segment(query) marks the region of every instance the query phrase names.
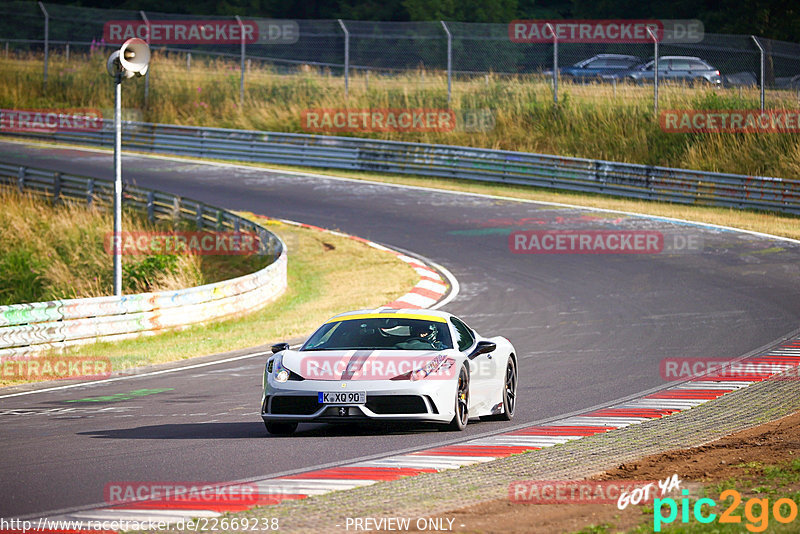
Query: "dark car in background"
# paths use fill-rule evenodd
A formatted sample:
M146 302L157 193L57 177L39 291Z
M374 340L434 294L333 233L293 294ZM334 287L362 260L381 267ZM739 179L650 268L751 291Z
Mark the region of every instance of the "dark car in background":
M690 84L703 83L715 86L721 86L722 80L719 70L698 57L682 56L665 56L659 58L658 72L659 76L659 82L685 82ZM655 61L652 60L629 70L605 76L607 80L615 79L632 81L640 84L653 82L655 70Z
M602 81L604 76L626 71L642 63L642 58L634 56L617 54L600 54L581 61L571 66L559 68L559 75L566 79L571 79L575 81ZM543 72L546 75L552 75L552 70Z

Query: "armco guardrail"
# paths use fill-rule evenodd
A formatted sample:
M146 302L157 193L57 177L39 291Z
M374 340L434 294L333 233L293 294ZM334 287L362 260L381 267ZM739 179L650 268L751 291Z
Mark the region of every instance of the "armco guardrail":
M123 147L129 150L186 156L352 170L409 174L507 183L690 204L725 206L800 214L800 180L707 172L627 163L445 145L432 145L358 138L180 126L147 123L125 122L123 128ZM0 132L2 134L105 147L113 147L113 123L107 119L102 130L43 133L28 132L22 133Z
M17 357L42 350L69 345L126 338L165 329L176 328L218 319L260 308L281 294L287 288L287 256L285 246L278 237L261 226L228 211L176 196L126 185L123 190L123 204L146 210L149 218L189 219L199 227L212 230L248 231L259 235L263 254L270 255L271 263L257 272L226 281L181 290L129 295L65 300L0 306L0 357ZM110 204L113 197L113 182L68 174L0 163L0 184L16 187L21 191L38 193L54 199L66 198Z

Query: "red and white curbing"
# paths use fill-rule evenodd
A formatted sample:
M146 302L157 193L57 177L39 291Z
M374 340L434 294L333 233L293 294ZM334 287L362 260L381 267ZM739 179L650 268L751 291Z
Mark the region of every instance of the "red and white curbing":
M235 512L254 507L275 504L288 500L295 500L339 490L367 486L378 482L457 468L539 449L663 417L696 406L770 377L760 374L741 374L734 377L700 377L657 392L601 409L539 425L531 426L496 435L438 447L330 468L316 469L292 475L247 482L257 487L258 497L247 505L209 506L200 501L192 503L151 501L68 514L57 519L85 520L105 520L126 519L130 521L158 520L174 523L196 517L217 517L226 512ZM800 367L800 336L764 353L749 357L740 362L757 366L767 365L777 373Z
M411 257L387 247L360 237L303 223L282 219L278 219L283 223L324 232L358 241L376 249L392 254L402 261L410 265L420 277L420 281L406 294L392 302L385 305L384 308L411 308L418 309L431 307L441 300L448 291L448 285L436 270L429 266L422 260ZM256 215L256 217L263 218L268 217Z

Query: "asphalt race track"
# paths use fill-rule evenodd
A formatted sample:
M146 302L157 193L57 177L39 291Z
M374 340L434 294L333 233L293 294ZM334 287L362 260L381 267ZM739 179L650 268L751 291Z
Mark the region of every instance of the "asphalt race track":
M786 335L800 327L800 245L746 234L649 219L504 200L244 168L133 156L123 157L124 181L198 199L213 204L336 229L427 257L449 269L460 282L461 292L445 309L461 316L482 334L508 336L519 352L521 386L517 416L513 423L473 422L462 434L442 433L426 428L355 428L302 424L293 438L268 437L258 414L263 355L169 373L0 399L0 477L4 481L0 517L22 517L103 502L103 486L114 481L223 481L263 476L472 436L571 412L666 384L658 372L663 358L702 357L735 358ZM657 254L513 254L509 248L510 230L574 229L601 230L658 230L672 243L691 236L703 249ZM113 176L111 153L35 147L0 141L0 160L108 179ZM135 392L111 401L66 401Z

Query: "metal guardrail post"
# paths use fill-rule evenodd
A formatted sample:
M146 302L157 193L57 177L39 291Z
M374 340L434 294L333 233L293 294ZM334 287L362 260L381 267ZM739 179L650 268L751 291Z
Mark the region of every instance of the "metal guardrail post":
M552 34L553 38L553 93L554 105L558 105L558 77L559 73L558 64L558 40L557 35L553 26L551 23L545 24L545 28L549 28Z
M647 30L654 42L654 116L658 118L658 102L659 68L659 43L657 34L649 26Z
M149 191L147 197L147 202L146 207L148 220L152 223L155 221L154 211L154 207L155 195L154 191Z
M172 216L174 221L178 221L180 218L181 202L181 198L178 196L174 196L173 201Z
M149 78L150 70L149 67L145 74L144 89L144 103L145 109L148 105L149 97ZM139 12L147 28L147 35L145 41L149 47L150 43L150 24L148 18L143 10L140 10Z
M203 207L202 203L198 202L197 204L195 222L196 222L196 226L198 230L202 230L203 226Z
M452 36L450 31L445 22L446 21L440 21L446 33L447 37L447 81L448 107L450 107L451 101L451 92L452 70Z
M245 65L246 55L245 30L240 18L237 14L235 17L240 28L241 38L240 61L241 59L240 69L241 73L240 84L240 106L244 106L245 88L245 73L246 63Z
M19 166L17 181L19 192L23 193L25 186L26 169L24 166Z
M186 58L186 64L187 72L190 72L191 68L191 52L188 52Z
M65 62L69 62L70 60L70 44L68 41L65 46Z
M61 173L59 172L53 172L53 204L57 204L60 199L62 186Z
M94 179L89 179L87 185L87 190L86 194L87 206L90 207L92 206L94 197L95 181Z
M344 62L344 71L345 93L345 98L349 97L348 96L349 86L349 47L350 42L349 38L350 34L344 23L342 19L338 19L338 22L343 31L345 35Z
M38 4L45 17L44 30L44 55L43 78L43 87L46 91L47 86L48 76L49 47L49 15L43 3L39 0Z
M752 35L751 34L751 38L754 42L759 50L760 54L760 78L759 82L760 86L760 108L761 112L764 112L765 106L765 51L761 44L756 36Z

